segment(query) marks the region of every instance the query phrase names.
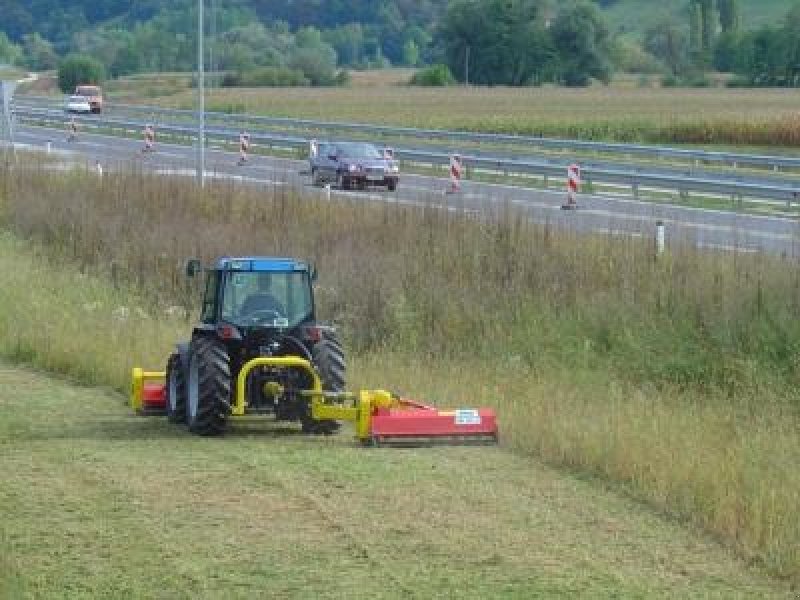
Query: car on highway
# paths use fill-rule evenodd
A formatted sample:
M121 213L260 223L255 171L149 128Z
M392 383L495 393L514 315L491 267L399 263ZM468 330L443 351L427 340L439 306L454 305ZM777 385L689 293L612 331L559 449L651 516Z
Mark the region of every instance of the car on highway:
M309 156L310 170L313 184L319 186L329 182L344 190L357 189L365 189L369 186L385 187L390 191L396 190L399 180L399 167L391 151L380 149L373 144L362 142L324 142L318 144Z
M65 104L65 110L69 113L88 114L92 112L92 109L88 99L84 96L80 95L72 95L67 97Z
M91 109L91 113L101 113L104 105L104 101L102 89L98 86L94 85L77 85L73 94L86 97Z

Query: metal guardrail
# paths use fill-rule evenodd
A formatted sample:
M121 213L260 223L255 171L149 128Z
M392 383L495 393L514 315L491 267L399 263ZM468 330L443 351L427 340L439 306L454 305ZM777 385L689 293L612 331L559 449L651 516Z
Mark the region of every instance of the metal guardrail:
M666 175L619 169L585 167L581 170L584 184L606 184L630 187L635 197L641 189L658 189L678 191L684 194L695 192L724 196L739 199L747 197L780 201L789 204L800 202L800 184L736 181L684 175ZM520 174L545 177L565 177L564 166L546 162L499 158L462 154L462 159L469 168L509 174ZM113 119L102 116L75 117L84 127L140 135L142 126L140 121ZM450 154L446 152L394 147L395 155L400 161L437 166L449 165ZM308 148L309 137L259 133L250 135L252 142L257 145L294 150ZM63 127L72 117L59 110L43 109L24 109L17 107L15 112L20 121L32 123L56 123ZM196 137L196 128L182 125L160 124L157 130L162 134L194 141ZM206 130L207 139L230 142L238 137L238 130L211 127Z
M635 144L611 143L501 134L479 133L378 125L250 115L236 115L220 112L206 111L207 122L221 122L238 128L246 126L278 127L325 133L347 132L375 136L402 138L413 138L458 143L522 146L529 151L534 148L571 152L578 151L639 157L655 160L673 159L696 164L720 164L734 167L745 166L765 168L777 171L784 169L800 169L800 157L732 153ZM196 118L196 111L139 105L114 104L109 110L132 114L146 115L154 120L177 117L183 119ZM59 108L60 104L52 98L32 96L17 96L17 103L22 108L27 103Z

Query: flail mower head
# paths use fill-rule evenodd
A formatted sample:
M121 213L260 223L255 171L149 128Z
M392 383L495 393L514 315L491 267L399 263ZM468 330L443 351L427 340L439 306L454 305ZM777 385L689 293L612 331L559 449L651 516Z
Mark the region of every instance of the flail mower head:
M355 424L356 437L362 444L372 446L391 445L414 446L441 445L478 445L495 444L498 440L497 416L494 410L489 408L465 408L446 410L436 408L417 401L403 398L382 390L363 390L357 393L323 391L320 379L311 363L302 357L263 357L252 359L244 365L238 375L230 415L236 417L248 414L246 391L249 373L257 369L298 369L307 372L312 388L299 392L310 399L311 417L319 421L351 421ZM163 372L146 372L138 368L133 370L131 401L132 408L142 415L164 414L166 392Z

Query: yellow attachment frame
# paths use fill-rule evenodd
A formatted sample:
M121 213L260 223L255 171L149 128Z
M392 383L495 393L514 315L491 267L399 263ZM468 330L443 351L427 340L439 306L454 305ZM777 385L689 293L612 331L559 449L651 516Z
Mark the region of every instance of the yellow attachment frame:
M260 357L248 361L241 369L237 377L235 398L231 411L232 416L244 416L246 412L246 384L249 374L255 369L261 367L279 368L283 369L296 368L304 370L309 374L312 384L311 390L302 390L303 395L311 398L311 415L314 420L334 420L355 422L356 437L362 441L368 441L370 437L371 416L374 408L388 408L400 406L397 400L391 393L380 390L363 390L356 394L348 392L324 392L320 378L313 366L308 360L298 357ZM130 397L130 407L138 413L143 410L143 393L145 382L153 380L165 380L166 372L145 371L135 367L132 371L132 383Z
M246 409L246 384L247 378L252 370L261 367L284 368L297 368L307 371L313 383L311 389L302 392L311 398L312 419L317 420L331 420L350 421L356 423L356 436L363 441L370 440L370 424L373 408L392 407L399 405L391 393L381 390L377 391L361 390L357 396L353 393L323 392L321 381L315 369L308 360L298 357L260 357L248 361L241 369L237 378L236 393L231 412L232 416L244 416Z
M145 382L149 380L164 380L166 376L166 372L149 372L139 368L132 368L132 383L130 397L130 405L133 410L139 413L143 408L143 391Z

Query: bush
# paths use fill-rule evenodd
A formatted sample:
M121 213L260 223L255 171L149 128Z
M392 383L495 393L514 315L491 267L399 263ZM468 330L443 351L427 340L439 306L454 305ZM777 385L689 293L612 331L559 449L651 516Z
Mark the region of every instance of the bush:
M59 65L58 70L58 84L62 92L69 93L73 91L78 84L101 84L105 77L105 73L103 64L89 56L80 54L68 55Z
M453 85L455 80L449 67L443 64L436 64L427 68L417 71L412 77L410 81L410 85L438 87Z
M674 75L670 74L664 76L661 81L662 87L666 88L670 88L679 87L680 81L678 77Z

